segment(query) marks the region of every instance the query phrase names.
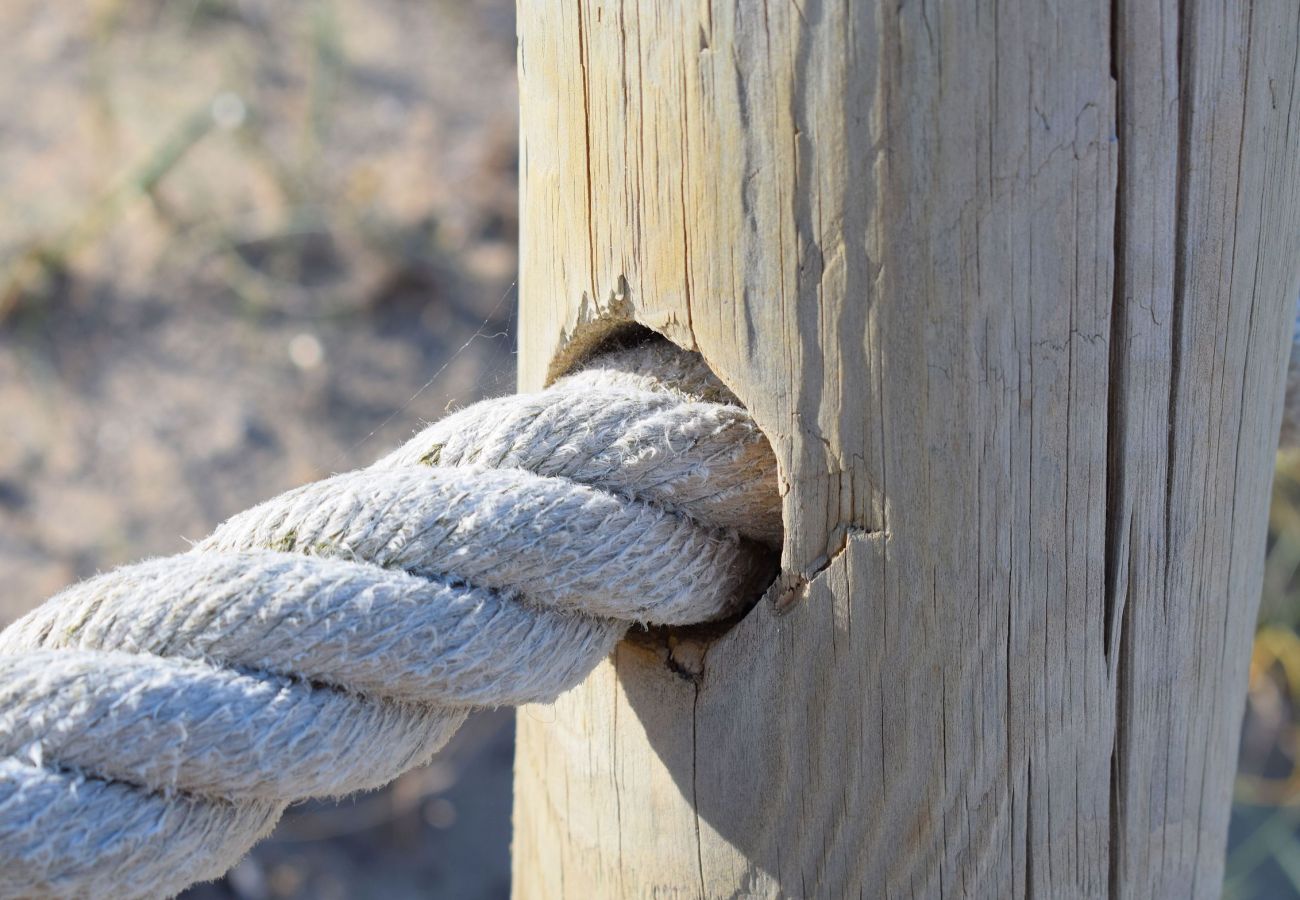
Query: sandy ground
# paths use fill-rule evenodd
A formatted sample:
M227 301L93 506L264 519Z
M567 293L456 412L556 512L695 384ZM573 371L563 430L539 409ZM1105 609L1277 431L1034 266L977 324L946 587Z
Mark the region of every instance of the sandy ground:
M62 586L119 563L182 550L230 514L291 486L366 463L448 408L512 389L516 210L516 108L513 7L510 2L193 0L42 3L14 0L0 11L0 457L0 625ZM505 712L479 716L436 763L377 795L293 810L277 833L224 882L196 890L195 897L495 897L507 894L512 718Z

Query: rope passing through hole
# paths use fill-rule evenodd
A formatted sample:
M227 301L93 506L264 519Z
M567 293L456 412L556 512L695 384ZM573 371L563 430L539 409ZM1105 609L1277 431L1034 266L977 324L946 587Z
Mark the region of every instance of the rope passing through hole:
M482 402L444 418L374 465L298 488L232 518L189 552L124 567L71 587L0 633L0 896L135 897L171 895L192 883L220 876L273 827L288 803L375 788L430 758L474 707L550 701L585 677L633 624L676 625L726 618L759 589L781 535L775 460L753 420L696 356L657 340L607 354L543 392Z
M445 418L366 469L308 484L235 516L190 552L121 568L69 588L0 633L0 897L162 897L224 872L272 828L289 802L372 789L430 758L474 707L550 701L582 680L633 624L676 625L726 618L760 587L782 534L775 459L753 420L696 356L656 340L607 354L542 393L484 401ZM1282 447L1300 447L1300 324L1298 317L1282 420Z

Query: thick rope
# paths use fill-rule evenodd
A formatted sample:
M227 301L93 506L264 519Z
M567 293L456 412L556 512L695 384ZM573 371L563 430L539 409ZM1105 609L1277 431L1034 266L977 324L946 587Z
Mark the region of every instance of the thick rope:
M782 534L774 458L749 416L696 357L659 342L605 356L544 392L479 403L436 423L376 464L289 492L231 519L189 553L122 568L72 587L0 633L0 896L143 897L166 895L223 873L272 828L289 802L374 788L428 759L453 733L471 707L549 701L582 680L634 623L679 624L726 617L757 586L766 553ZM1288 377L1281 444L1300 444L1300 322Z
M224 872L273 827L287 803L374 788L429 759L474 707L549 701L582 680L633 624L682 624L726 617L755 592L781 531L774 458L749 416L695 356L658 342L610 354L544 392L481 402L434 424L377 464L295 489L232 518L188 553L128 566L73 586L0 633L0 896L131 897L168 895Z

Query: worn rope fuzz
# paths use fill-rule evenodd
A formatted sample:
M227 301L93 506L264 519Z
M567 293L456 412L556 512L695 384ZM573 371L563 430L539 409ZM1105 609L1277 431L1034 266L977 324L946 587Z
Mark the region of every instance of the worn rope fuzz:
M547 702L583 679L633 623L680 624L725 617L747 596L781 530L774 458L749 416L696 357L659 341L605 355L546 391L479 403L436 423L375 465L298 488L232 518L188 553L128 566L73 586L0 633L0 896L128 897L168 895L227 870L272 827L289 802L374 788L430 758L474 706Z

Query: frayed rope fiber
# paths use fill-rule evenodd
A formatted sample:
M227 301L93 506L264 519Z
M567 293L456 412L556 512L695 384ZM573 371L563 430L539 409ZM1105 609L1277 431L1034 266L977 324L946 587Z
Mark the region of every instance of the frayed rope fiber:
M758 590L782 531L774 457L748 414L695 356L658 341L607 354L543 392L478 403L438 422L371 467L306 485L233 517L188 553L127 566L71 587L0 633L0 896L155 897L222 874L271 829L288 803L375 788L430 758L474 707L549 701L581 681L634 623L672 625L724 618Z

